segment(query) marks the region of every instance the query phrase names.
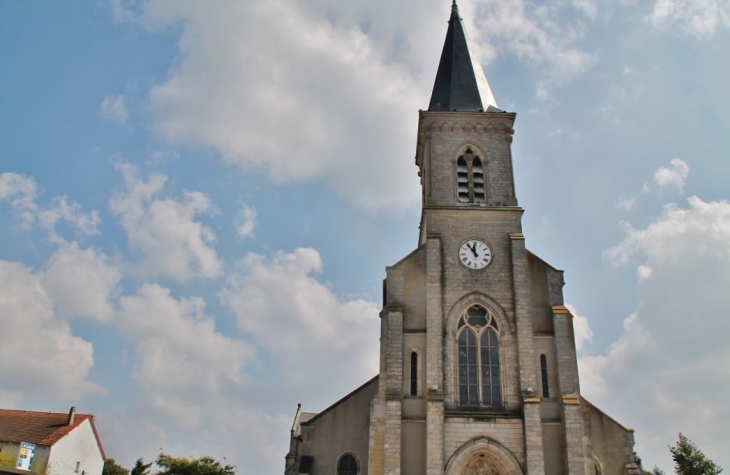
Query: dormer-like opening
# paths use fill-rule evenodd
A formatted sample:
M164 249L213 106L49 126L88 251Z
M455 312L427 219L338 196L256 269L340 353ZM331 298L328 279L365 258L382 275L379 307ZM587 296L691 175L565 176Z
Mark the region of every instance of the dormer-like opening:
M456 165L457 197L459 203L486 203L486 187L485 168L482 159L470 148L466 148L463 154L457 158Z

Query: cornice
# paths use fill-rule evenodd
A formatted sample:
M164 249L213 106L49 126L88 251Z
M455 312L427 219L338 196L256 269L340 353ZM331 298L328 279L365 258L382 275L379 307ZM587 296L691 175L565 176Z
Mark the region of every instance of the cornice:
M420 111L419 129L421 133L495 133L513 135L514 133L512 126L516 117L515 113L497 112L486 113L482 112L444 112Z
M436 133L457 133L461 134L465 133L488 134L506 134L511 136L515 133L512 127L512 123L501 120L488 120L476 121L460 120L458 121L452 120L437 121L436 119L432 122L422 124L421 134Z
M471 211L476 212L492 211L501 212L515 212L524 213L524 209L518 206L503 206L499 207L491 206L458 206L436 205L424 205L422 208L422 212L429 211L462 211L467 212Z

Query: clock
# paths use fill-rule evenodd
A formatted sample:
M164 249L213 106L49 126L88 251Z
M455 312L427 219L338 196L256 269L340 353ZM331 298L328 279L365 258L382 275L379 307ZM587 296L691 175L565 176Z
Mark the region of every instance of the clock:
M483 269L491 262L492 254L489 245L483 241L478 239L469 239L460 245L458 256L461 263L466 267L472 269Z

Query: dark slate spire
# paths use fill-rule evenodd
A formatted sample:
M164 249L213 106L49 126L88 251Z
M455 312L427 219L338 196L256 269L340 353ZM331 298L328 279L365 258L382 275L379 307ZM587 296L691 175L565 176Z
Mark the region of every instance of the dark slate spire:
M490 108L498 109L497 105L481 66L476 59L474 52L459 15L458 6L453 0L451 16L429 107L430 111L486 111Z

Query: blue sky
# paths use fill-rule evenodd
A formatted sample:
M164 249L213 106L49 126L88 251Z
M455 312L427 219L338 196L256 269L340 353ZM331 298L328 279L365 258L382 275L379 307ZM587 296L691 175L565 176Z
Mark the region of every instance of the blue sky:
M418 109L427 107L449 15L449 1L240 1L100 0L61 3L0 1L0 287L0 406L65 412L72 405L95 415L108 454L129 467L140 455L151 461L162 447L170 453L227 456L244 473L281 473L291 419L299 401L308 410L319 411L375 374L380 293L384 269L416 247L420 202L414 158ZM719 0L471 0L459 5L499 105L518 114L513 149L517 191L528 248L566 273L565 295L577 315L583 394L622 423L636 429L637 449L647 464L671 469L667 447L681 430L720 464L730 467L723 441L730 440L730 405L723 396L730 389L727 309L730 305L729 82L730 4Z

